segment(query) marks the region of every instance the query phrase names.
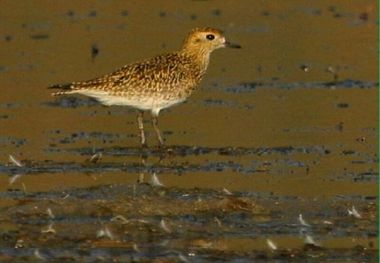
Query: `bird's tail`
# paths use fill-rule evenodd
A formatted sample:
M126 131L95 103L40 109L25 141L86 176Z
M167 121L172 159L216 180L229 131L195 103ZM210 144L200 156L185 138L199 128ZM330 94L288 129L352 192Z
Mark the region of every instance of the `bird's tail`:
M54 92L53 91L52 96L56 96L63 95L71 93L72 88L72 84L70 83L66 83L68 84L61 84L49 86L48 89L56 89L61 91Z

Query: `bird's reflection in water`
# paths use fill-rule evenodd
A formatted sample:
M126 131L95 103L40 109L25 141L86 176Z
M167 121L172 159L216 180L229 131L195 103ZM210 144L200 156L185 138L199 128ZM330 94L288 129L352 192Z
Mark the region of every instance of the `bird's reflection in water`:
M138 177L137 183L140 184L146 183L149 184L154 187L165 187L165 186L159 178L158 173L158 169L154 169L161 165L164 160L169 158L172 154L172 152L170 151L160 151L157 157L158 159L154 162L151 164L148 163L148 154L144 153L140 153L140 159L142 167ZM145 181L145 177L146 173L150 175L149 181Z

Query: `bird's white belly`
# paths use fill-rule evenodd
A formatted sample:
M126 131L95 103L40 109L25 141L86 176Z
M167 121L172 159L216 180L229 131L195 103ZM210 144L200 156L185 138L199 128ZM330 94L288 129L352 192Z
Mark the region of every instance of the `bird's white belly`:
M142 110L150 110L154 114L158 115L160 110L174 105L182 102L186 100L186 98L176 99L162 99L157 97L139 96L119 96L111 95L106 92L102 91L78 90L74 90L69 93L76 93L95 98L96 99L103 104L109 106L113 105L124 106L128 106L136 108Z

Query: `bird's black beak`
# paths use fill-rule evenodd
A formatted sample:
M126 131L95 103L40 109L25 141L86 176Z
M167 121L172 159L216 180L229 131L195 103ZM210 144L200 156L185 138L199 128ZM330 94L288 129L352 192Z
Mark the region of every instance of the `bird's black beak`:
M225 43L225 47L230 48L241 48L241 46L237 44L228 42L227 40Z

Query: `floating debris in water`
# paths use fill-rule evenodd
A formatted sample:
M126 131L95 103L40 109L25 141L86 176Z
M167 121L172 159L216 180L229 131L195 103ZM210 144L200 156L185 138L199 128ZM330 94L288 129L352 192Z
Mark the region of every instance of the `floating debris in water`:
M23 176L23 174L17 174L9 178L9 185L11 185L17 181L17 180Z
M137 244L135 243L133 243L133 247L132 245L133 250L139 253L141 252Z
M46 258L44 256L43 257L39 251L38 247L37 249L34 250L34 256L38 259L44 261L46 261Z
M228 190L229 189L223 188L223 192L224 194L232 196L234 194Z
M140 183L144 183L145 174L142 172L138 174L140 175L139 176L137 182L137 183L142 184Z
M310 71L310 67L307 65L301 65L300 68L302 70L305 72L309 72Z
M324 220L323 223L328 225L332 225L334 224L330 221L326 220Z
M356 138L357 143L358 142L365 143L366 142L366 138L367 137L364 136Z
M9 161L13 163L14 164L19 167L23 167L23 166L20 161L16 159L13 155L9 155Z
M306 245L310 245L320 247L320 244L316 242L312 236L308 235L306 235L304 241L304 242Z
M277 250L277 245L270 239L266 239L266 242L268 246L271 250Z
M101 160L103 155L102 152L97 152L99 153L96 153L89 158L91 159L88 159L84 162L89 163L95 164L97 163Z
M55 217L51 209L49 208L47 208L47 213L51 219L54 219Z
M42 233L56 234L56 230L53 228L53 224L50 224L46 229L42 229L41 232Z
M222 222L216 217L214 217L214 221L218 224L219 227L222 227Z
M178 256L178 258L180 262L189 263L190 262L184 255L180 253Z
M360 219L362 218L361 214L358 212L354 206L353 205L351 210L349 209L347 209L348 215L351 216L356 217L354 218Z
M298 221L299 219L299 223L303 226L310 227L310 223L309 225L303 218L302 214L299 214Z
M17 243L15 244L14 248L23 248L24 247L24 243L25 243L23 239L19 239L15 242Z
M152 173L151 178L151 182L152 186L159 187L164 187L165 185L159 181L158 177L157 177L156 173Z
M64 200L66 199L71 196L70 195L70 194L67 194L61 198Z
M111 240L115 240L115 237L106 225L104 228L99 230L97 233L96 237L98 238L105 237L109 238Z
M172 230L169 228L164 219L161 219L160 224L161 229L165 231L164 232L168 233L172 233Z
M329 73L333 74L333 78L335 82L337 82L339 78L338 72L339 70L339 66L335 68L333 66L329 65L326 70Z
M118 221L122 223L123 224L128 224L130 221L125 218L125 217L121 215L118 215L116 216L110 219L112 220L109 221Z

